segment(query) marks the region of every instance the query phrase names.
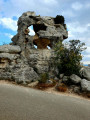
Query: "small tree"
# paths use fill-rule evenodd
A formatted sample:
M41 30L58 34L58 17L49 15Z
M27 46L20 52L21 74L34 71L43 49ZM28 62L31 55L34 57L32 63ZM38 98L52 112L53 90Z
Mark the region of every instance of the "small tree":
M56 56L54 61L55 63L55 65L59 71L59 75L60 73L64 73L66 75L76 74L79 75L79 71L81 67L80 60L81 62L82 58L81 52L87 48L83 47L85 44L86 43L81 43L80 40L73 40L69 41L67 44L63 44L62 42L57 43L55 49L55 54Z

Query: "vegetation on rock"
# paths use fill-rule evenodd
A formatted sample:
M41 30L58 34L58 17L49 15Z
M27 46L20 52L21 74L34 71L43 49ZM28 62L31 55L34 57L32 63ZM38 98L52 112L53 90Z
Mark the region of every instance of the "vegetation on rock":
M79 75L79 70L81 69L81 65L80 60L81 62L82 58L81 52L87 48L84 47L85 43L81 43L81 41L79 40L70 40L68 43L64 44L61 42L57 43L55 49L55 54L56 56L54 62L55 68L56 66L59 72L59 74L64 73L66 75L76 74Z
M42 73L40 76L39 83L46 83L48 79L49 78L48 73Z

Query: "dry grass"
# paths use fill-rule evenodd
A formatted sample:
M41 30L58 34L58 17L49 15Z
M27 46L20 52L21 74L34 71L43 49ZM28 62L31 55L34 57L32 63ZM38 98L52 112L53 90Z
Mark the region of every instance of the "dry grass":
M64 83L62 83L56 87L57 90L61 92L66 92L68 88L67 87Z
M48 88L53 87L57 84L55 83L49 84L43 83L39 83L34 87L38 89L44 90Z

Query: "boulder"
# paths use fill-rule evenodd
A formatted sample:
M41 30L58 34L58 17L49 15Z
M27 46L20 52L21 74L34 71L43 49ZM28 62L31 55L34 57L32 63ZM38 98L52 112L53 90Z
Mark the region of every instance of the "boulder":
M54 82L52 80L48 80L47 79L46 84L52 84Z
M81 82L81 78L78 76L74 74L73 73L70 77L70 80L74 83L76 84Z
M64 76L64 74L60 74L60 78L61 80Z
M36 87L34 86L38 85L39 81L34 81L36 82L32 82L27 85L30 87Z
M81 87L82 91L89 92L90 92L90 81L85 80L87 79L82 79L81 82Z
M80 73L81 77L86 78L89 82L90 80L90 67L83 67L82 69L81 67Z
M73 90L74 90L74 92L79 94L80 92L80 87L79 86L75 86Z
M73 92L80 94L80 88L81 90L80 86L74 85L70 85L70 88L69 86L71 94Z
M20 53L21 52L21 48L18 46L6 45L2 45L4 46L0 46L0 53Z
M69 77L68 76L64 76L63 78L63 82L68 82Z

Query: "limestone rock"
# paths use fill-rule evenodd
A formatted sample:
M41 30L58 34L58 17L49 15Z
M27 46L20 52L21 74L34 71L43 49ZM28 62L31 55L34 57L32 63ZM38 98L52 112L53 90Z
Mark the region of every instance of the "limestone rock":
M75 86L74 88L74 92L79 94L80 92L80 87L79 86Z
M11 60L17 59L20 55L19 54L15 54L5 53L0 53L0 58L3 58Z
M64 76L63 78L63 82L68 82L69 76Z
M21 46L21 50L22 49L26 48L26 43L27 45L26 41L29 41L29 34L28 34L29 32L28 27L32 25L33 25L34 31L35 31L35 35L38 35L38 39L36 40L33 39L32 44L33 42L33 46L36 45L41 49L42 46L42 49L47 49L47 46L50 46L52 49L58 41L62 41L67 38L68 38L68 33L66 28L66 24L64 24L64 17L63 17L63 21L61 21L62 17L62 16L59 16L58 21L60 22L57 22L57 17L53 18L54 17L45 16L43 17L39 15L37 15L33 12L28 11L28 12L21 14L23 15L19 17L18 24L18 31L17 35L12 38L13 43L14 45L18 45ZM25 37L28 36L27 38ZM35 39L35 36L34 37Z
M8 79L8 77L18 83L20 84L21 83L25 85L26 84L28 84L33 81L37 81L39 78L40 74L47 73L49 74L49 79L51 78L55 78L55 74L56 76L58 74L58 70L56 68L54 75L53 73L53 69L51 66L53 59L54 57L55 59L54 48L56 43L60 41L62 41L68 37L68 33L66 27L65 20L64 22L64 17L59 15L60 16L55 17L45 16L43 17L39 15L36 15L35 12L32 11L32 12L29 11L24 13L19 17L17 25L18 25L17 34L12 38L12 42L10 45L6 45L0 46L0 69L5 69L5 76L7 77L4 77L4 72L1 73L1 78L5 78ZM32 24L35 34L36 35L32 36L30 35L31 29L29 32L29 28ZM51 47L50 48L50 49L47 48ZM36 48L37 46L37 50ZM8 73L8 76L7 75Z
M47 79L46 84L52 84L54 82L52 80L48 80Z
M20 53L21 52L21 48L18 46L6 45L2 45L4 46L0 46L0 53Z
M85 80L87 79L82 79L81 84L82 91L90 92L90 81Z
M53 50L47 50L49 49L43 50L38 50L40 49L32 50L34 49L29 49L27 52L27 56L26 56L29 62L29 65L35 69L33 70L36 70L39 74L42 73L48 72L49 68L49 64L52 59L53 59L54 55L54 54Z
M32 82L27 85L30 87L34 87L40 82L38 81L34 81L36 82Z
M60 78L61 80L64 76L64 74L60 74Z
M39 78L38 74L32 69L34 68L28 67L23 67L25 68L17 69L15 70L13 74L13 80L14 78L15 82L20 83L28 83L29 85L30 82L37 81Z
M10 72L0 72L0 80L10 80L11 81L12 80L12 76Z
M9 64L9 60L4 58L1 58L0 61L0 67L1 69L6 68Z
M76 84L81 82L81 78L78 76L74 74L73 73L70 77L71 81Z
M81 77L83 77L87 79L89 82L90 80L90 68L88 67L83 67L82 69L81 67L80 73Z

